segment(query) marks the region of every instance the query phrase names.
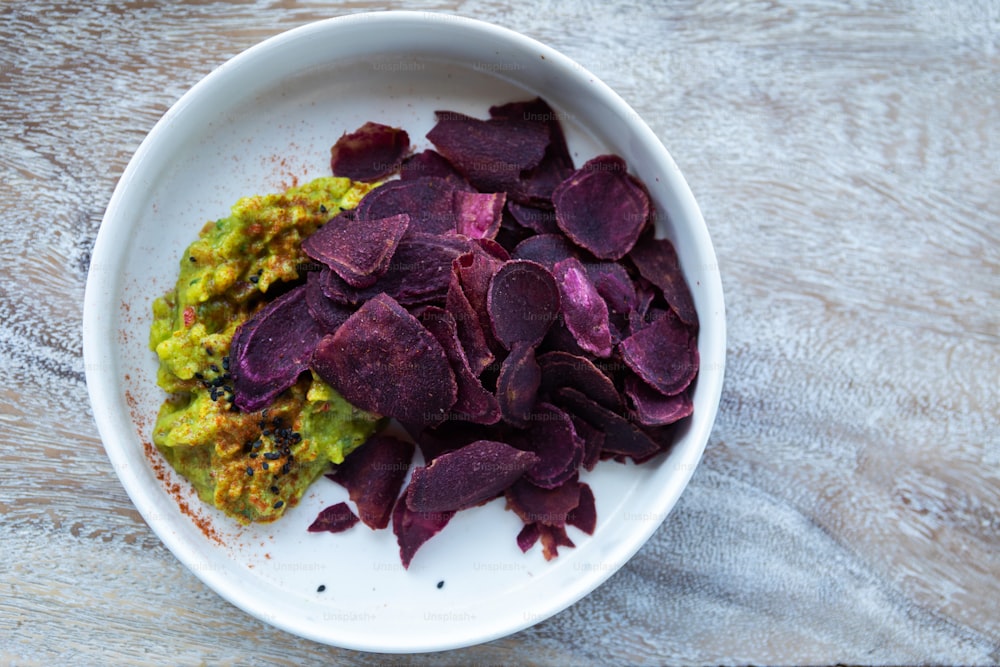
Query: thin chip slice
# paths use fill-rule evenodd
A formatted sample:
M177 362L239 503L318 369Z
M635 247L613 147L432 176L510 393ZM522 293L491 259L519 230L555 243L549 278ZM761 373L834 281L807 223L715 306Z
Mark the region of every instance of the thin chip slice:
M542 372L542 382L540 388L541 395L550 396L560 387L571 387L578 390L596 402L613 411L620 411L623 406L621 397L611 379L604 373L587 357L556 350L539 355L538 362Z
M534 452L539 458L538 463L525 473L525 479L542 488L550 489L558 487L576 474L584 459L585 445L577 433L570 415L553 405L542 402L535 407L530 428L523 432L511 435L511 443L524 450Z
M446 309L452 316L455 321L458 336L473 375L477 377L493 362L495 358L483 328L478 314L469 301L461 285L459 275L453 264L453 269L445 299Z
M646 458L659 452L661 447L640 428L618 413L611 411L596 403L575 389L565 387L557 390L553 399L556 404L590 424L605 435L602 453L627 456L637 460Z
M402 159L409 151L409 137L405 130L373 122L367 122L353 133L344 133L331 148L331 167L333 175L348 178L356 181L371 182L377 181L399 170Z
M438 342L418 320L388 295L381 294L364 303L334 334L325 336L316 347L312 365L317 374L341 394L347 401L363 410L417 424L437 421L451 409L457 398L457 384L446 354Z
M571 240L600 259L617 260L623 257L630 251L649 222L651 209L649 197L644 187L634 178L624 171L624 162L613 156L600 156L589 161L579 170L560 184L552 194L558 225Z
M311 314L320 325L324 333L333 333L354 312L353 308L334 301L326 296L323 291L321 271L310 271L307 276L306 285L306 303Z
M456 378L457 386L457 399L448 416L449 420L461 420L479 424L493 424L500 420L501 414L500 407L495 396L485 389L472 370L459 339L456 321L450 311L434 306L429 306L421 314L420 321L440 343L446 354Z
M691 383L698 371L699 359L696 339L691 335L687 326L671 311L667 311L661 317L621 342L619 349L626 365L656 390L667 396L681 392Z
M406 213L410 219L409 229L413 232L421 232L429 234L443 234L456 231L456 218L453 201L454 186L448 179L437 177L422 177L417 179L391 181L371 190L361 201L355 210L358 220L373 220Z
M538 234L557 234L561 237L562 233L557 224L554 211L550 209L541 208L519 203L515 201L508 201L507 208L514 220L523 227L531 230Z
M361 521L373 529L381 529L388 526L391 514L409 468L414 452L414 444L392 436L379 434L373 436L363 445L348 455L342 463L334 467L327 477L347 488L350 498L357 506Z
M496 397L502 417L506 423L522 428L530 426L541 380L541 370L535 359L534 345L523 342L516 342L502 363L497 380Z
M351 286L358 288L369 287L386 272L401 239L408 228L410 219L407 214L398 214L383 218L360 220L352 216L339 215L329 221L302 243L302 249L310 257L327 265Z
M527 552L539 539L540 535L539 524L535 523L528 523L523 526L516 539L518 546L522 552Z
M585 483L580 483L580 500L578 505L568 513L566 521L568 525L573 525L589 535L593 535L596 528L597 518L595 497L590 486Z
M475 191L465 179L443 156L430 148L407 158L403 161L400 172L400 180L413 180L425 177L436 177L445 179L453 188L470 191Z
M554 488L548 489L539 487L526 479L518 480L507 489L505 494L508 505L525 523L537 523L548 526L564 527L568 514L580 504L580 484L575 477Z
M320 511L316 518L306 531L311 532L324 532L337 533L342 532L354 526L359 522L359 518L353 513L348 505L342 501L338 503L327 507Z
M666 301L684 323L693 327L698 325L698 318L690 288L681 270L675 247L668 238L656 239L650 235L644 238L629 252L629 257L644 278L660 288Z
M559 289L552 274L540 264L526 260L511 260L501 266L491 280L486 304L493 332L497 340L509 350L517 341L537 345L543 340L553 321L558 318L560 311Z
M230 371L233 379L234 405L246 412L253 412L266 407L282 392L292 386L303 371L307 370L313 350L325 332L311 314L306 302L306 285L300 285L274 300L239 326L234 334L230 349Z
M539 528L540 539L543 547L543 555L547 561L552 560L558 556L558 548L561 546L572 548L575 546L573 542L568 536L564 526L551 526L540 523Z
M578 259L571 258L558 262L554 268L554 273L559 289L561 308L566 326L582 349L599 357L610 357L613 347L609 319L608 306L588 277L585 269Z
M401 561L405 569L409 567L416 553L422 545L444 528L456 512L416 512L408 508L406 501L406 493L398 499L393 511L392 520L393 533L396 537L400 550Z
M693 403L687 392L683 391L670 396L666 396L650 386L644 381L634 375L626 376L624 389L632 404L636 418L640 423L646 426L662 426L674 423L692 414L693 410Z
M509 487L539 460L533 453L520 450L498 441L480 440L454 451L439 455L429 466L415 468L406 495L407 507L418 512L436 512L455 511L472 507L492 499Z
M506 193L483 193L454 190L453 195L453 203L455 219L455 228L457 233L472 238L495 238L501 225L503 209L506 199Z
M577 247L561 233L540 234L526 238L516 246L511 254L512 258L534 261L544 266L552 271L557 263L566 259L574 257L579 258L582 250Z

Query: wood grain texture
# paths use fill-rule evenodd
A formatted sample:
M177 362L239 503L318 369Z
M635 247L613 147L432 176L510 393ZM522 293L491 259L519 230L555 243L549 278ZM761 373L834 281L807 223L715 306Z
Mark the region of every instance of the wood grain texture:
M701 204L715 244L726 294L729 335L727 378L720 414L703 462L673 513L636 557L596 592L564 612L517 635L469 649L433 655L379 657L321 646L271 628L224 602L174 559L134 510L102 448L89 412L80 342L81 307L90 249L115 182L146 132L182 93L224 60L268 36L316 19L365 9L404 8L398 2L66 2L17 0L0 4L0 314L0 572L0 664L414 665L1000 663L1000 84L1000 7L996 2L724 1L653 3L458 1L419 5L495 21L548 43L590 69L628 100L670 149Z

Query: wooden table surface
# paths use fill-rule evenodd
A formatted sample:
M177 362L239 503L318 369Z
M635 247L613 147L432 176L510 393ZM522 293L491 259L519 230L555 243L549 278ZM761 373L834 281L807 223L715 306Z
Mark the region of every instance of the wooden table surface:
M673 513L634 559L594 593L555 617L508 638L455 652L410 656L366 655L312 643L268 626L225 602L176 561L134 510L103 450L89 407L81 349L81 311L90 250L115 183L144 135L183 92L225 60L266 37L316 19L399 3L276 0L199 2L7 0L0 7L0 373L0 663L32 665L189 664L384 664L470 665L557 664L997 664L1000 659L1000 8L995 0L947 2L722 1L653 3L515 3L504 0L429 3L419 7L492 20L546 42L589 68L627 99L667 145L700 202L717 250L728 315L728 365L720 413L701 465Z

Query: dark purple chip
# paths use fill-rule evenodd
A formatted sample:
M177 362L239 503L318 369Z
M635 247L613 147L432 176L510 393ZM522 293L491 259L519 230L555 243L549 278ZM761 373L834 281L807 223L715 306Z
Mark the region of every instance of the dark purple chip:
M509 487L539 460L533 453L520 450L500 442L485 440L480 440L453 451L439 455L429 466L415 468L406 495L406 501L409 508L419 512L432 512L455 511L472 507L492 499Z
M622 341L619 347L623 361L641 378L662 394L669 396L683 391L697 374L699 359L696 339L691 335L687 326L671 311L665 311L664 315Z
M522 428L529 426L541 380L541 370L535 359L534 348L530 343L516 342L507 357L503 360L497 380L496 395L501 415L506 423Z
M538 361L542 374L542 380L540 390L543 395L550 396L560 387L571 387L578 390L591 399L612 411L621 411L623 407L621 398L611 379L604 373L588 358L561 351L550 351L538 356Z
M457 270L453 270L446 296L446 309L454 318L458 335L473 375L478 377L495 359L478 314L469 301L462 287Z
M510 119L479 120L456 112L438 111L438 122L426 136L443 156L478 190L484 192L510 192L518 189L522 173L536 166L541 162L549 142L549 131L544 124Z
M518 546L522 552L527 552L538 540L540 536L540 531L537 523L530 523L523 526L516 539Z
M354 514L346 503L341 502L325 508L319 513L314 521L307 529L308 532L324 532L337 533L342 532L354 526L359 522L359 518Z
M576 415L572 415L572 419L574 427L577 433L584 442L584 457L581 464L584 469L588 471L592 471L599 461L606 437L605 433L591 425Z
M491 239L495 238L501 225L503 210L506 199L505 193L483 193L454 190L453 195L453 201L455 220L455 228L458 234L477 239L486 238Z
M310 271L307 276L306 285L306 303L311 314L320 325L324 333L333 333L353 312L353 308L332 300L324 294L322 286L322 271Z
M683 391L670 396L665 396L635 375L626 376L624 389L632 404L637 421L646 426L662 426L671 424L692 414L693 410L693 403L687 392Z
M356 131L342 135L331 149L331 169L335 176L350 178L351 180L369 182L376 181L399 170L402 159L409 151L409 136L404 130L372 122L368 122Z
M413 444L388 435L374 435L363 445L348 455L342 463L334 467L327 477L340 484L348 490L350 498L357 506L361 521L373 529L381 529L388 526L392 511L410 466L414 451Z
M632 248L649 221L651 208L649 197L644 187L634 178L624 171L624 163L618 158L601 156L590 161L559 185L553 194L553 201L559 226L574 243L586 249L600 259L616 260L625 256Z
M563 235L556 222L555 213L552 209L546 209L530 206L513 201L508 201L507 209L515 221L524 228L531 230L538 234L556 234Z
M574 257L579 258L580 249L574 246L564 235L560 234L540 234L529 237L517 245L511 254L512 258L534 261L546 267L551 271L559 261Z
M490 392L486 390L473 372L460 342L456 322L451 313L444 309L434 306L428 306L421 315L420 321L440 343L446 354L456 378L457 386L457 400L446 418L455 419L481 424L493 424L500 420L501 412L496 397Z
M553 399L556 404L585 421L605 434L602 453L618 454L628 456L636 460L649 457L660 450L659 445L654 441L640 428L621 415L605 408L575 389L565 387L556 391Z
M390 181L372 190L361 200L356 209L356 215L359 220L373 220L406 213L410 217L409 228L411 232L422 232L428 234L443 234L456 231L456 219L453 201L454 186L446 179L437 177L423 177L418 179Z
M437 421L451 409L457 398L457 384L447 357L441 346L420 322L389 296L381 294L364 303L334 334L326 335L316 347L313 357L313 369L351 404L370 412L398 419L405 423L427 423Z
M426 463L430 464L433 460L442 454L459 449L479 440L492 439L496 440L503 434L499 425L483 425L461 420L449 420L425 429L414 436Z
M306 302L306 285L301 285L279 297L252 316L238 327L232 339L229 355L235 406L246 412L254 412L267 406L282 392L292 386L302 372L308 369L309 361L315 347L325 333L322 327L312 316Z
M538 463L525 473L525 479L542 488L551 489L560 486L576 474L584 459L585 445L577 433L570 415L553 405L543 402L538 404L533 412L531 425L527 430L511 435L510 442L518 448L533 452L539 457Z
M613 345L610 328L608 306L588 277L584 266L575 257L557 262L553 272L559 288L561 309L566 327L572 334L582 349L599 357L607 357L611 355Z
M413 180L425 177L434 177L446 179L453 188L463 190L474 191L464 178L443 156L431 149L427 149L404 160L401 167L400 180Z
M419 548L445 527L454 515L454 511L444 512L416 512L408 509L405 492L397 501L392 516L393 532L396 536L399 547L402 565L407 569Z
M559 289L552 274L540 264L526 260L511 260L500 267L491 280L486 304L494 335L498 341L509 350L515 342L524 342L533 345L539 344L544 338L553 321L558 318L560 311Z
M302 249L311 258L327 265L352 287L363 288L371 285L388 270L391 259L409 225L410 217L404 213L383 218L360 220L352 216L339 215L333 218L302 242Z
M675 247L669 239L655 239L648 235L636 243L628 255L644 278L660 288L666 301L684 323L693 327L698 325L697 314L690 289L681 270Z
M503 348L494 336L491 322L487 307L488 295L493 276L504 263L479 243L474 244L471 251L460 256L453 262L453 269L457 276L459 285L471 308L478 318L483 336L492 353L502 352ZM458 313L452 311L461 327L461 322L458 318ZM473 356L469 355L471 364Z
M593 535L597 523L596 506L595 498L591 487L585 483L580 483L580 501L576 508L570 511L566 520L568 525L573 525L589 535Z
M550 526L565 527L567 515L580 503L580 485L577 479L573 477L559 486L549 489L541 488L525 479L520 479L507 488L505 494L508 505L526 524L535 523Z

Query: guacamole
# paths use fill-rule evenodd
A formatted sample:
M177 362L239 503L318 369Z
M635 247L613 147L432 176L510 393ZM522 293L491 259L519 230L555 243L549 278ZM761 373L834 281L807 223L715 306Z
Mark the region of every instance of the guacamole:
M237 201L228 217L207 224L182 256L177 286L154 302L149 344L159 359L157 382L169 395L160 409L152 439L169 463L192 483L201 498L243 523L273 521L298 502L307 487L332 463L341 463L346 455L365 442L381 423L378 416L356 409L313 373L305 374L266 409L245 414L234 406L227 353L235 330L274 295L303 280L310 261L301 251L301 242L341 210L353 208L374 185L326 176L279 194L247 197Z

